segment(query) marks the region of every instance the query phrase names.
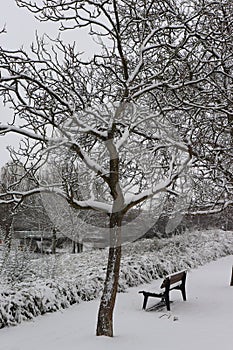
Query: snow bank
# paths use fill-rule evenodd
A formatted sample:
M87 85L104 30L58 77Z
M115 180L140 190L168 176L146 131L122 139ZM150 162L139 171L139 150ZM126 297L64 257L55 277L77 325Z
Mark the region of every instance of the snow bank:
M100 250L74 255L68 254L57 256L50 256L30 261L29 268L30 274L26 273L18 276L18 280L5 281L1 286L0 293L0 328L15 325L23 321L48 312L53 312L67 307L82 300L88 301L99 297L102 289L105 276L107 259L107 250ZM125 291L129 287L145 283L182 269L194 268L216 259L233 253L233 232L227 232L218 230L212 231L186 233L181 236L175 236L169 239L153 239L135 242L124 246L119 284L119 292ZM8 275L12 273L9 269ZM16 268L14 263L12 268Z

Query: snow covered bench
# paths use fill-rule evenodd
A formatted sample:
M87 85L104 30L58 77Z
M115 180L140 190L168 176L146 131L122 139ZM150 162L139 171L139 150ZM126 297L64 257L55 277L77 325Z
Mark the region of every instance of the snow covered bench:
M183 270L169 275L165 277L162 283L160 288L165 290L163 292L159 293L155 293L143 291L139 291L139 293L142 293L144 297L143 305L142 309L146 309L147 302L149 297L152 297L161 298L161 301L165 303L168 311L170 311L170 299L169 294L171 290L180 290L184 301L186 300L186 292L185 287L187 270Z

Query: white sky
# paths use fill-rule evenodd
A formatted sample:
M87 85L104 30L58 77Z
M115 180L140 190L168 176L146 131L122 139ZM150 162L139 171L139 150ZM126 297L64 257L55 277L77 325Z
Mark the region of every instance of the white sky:
M16 49L23 45L25 49L29 49L30 45L34 41L35 31L37 31L39 35L46 33L53 37L57 36L59 24L55 23L40 22L36 20L30 12L25 9L18 8L14 0L0 0L0 30L6 25L7 33L8 34L0 35L0 44L3 48ZM78 51L84 51L90 55L93 50L93 44L85 32L77 38L77 31L68 31L63 34L65 41L76 41L78 44ZM20 137L13 134L9 134L5 136L0 136L0 167L6 163L10 159L6 146L10 145L17 147ZM8 108L4 108L1 101L0 104L0 122L4 123L10 122L11 118L11 112Z

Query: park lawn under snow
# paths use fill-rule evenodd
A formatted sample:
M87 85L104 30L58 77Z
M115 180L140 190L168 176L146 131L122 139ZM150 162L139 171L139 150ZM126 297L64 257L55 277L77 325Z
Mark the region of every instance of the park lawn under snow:
M233 287L229 287L233 258L233 254L205 265L197 269L192 269L188 272L187 283L187 302L182 301L179 291L173 291L170 296L173 301L171 306L172 310L169 314L166 310L145 312L141 310L142 298L138 291L142 289L153 290L159 287L161 280L154 281L150 284L129 288L127 293L118 293L114 321L115 337L111 339L103 337L95 337L96 315L99 301L95 300L74 305L68 309L51 314L37 317L33 321L25 322L17 327L3 328L0 332L0 350L78 350L103 350L107 349L116 350L140 350L145 349L170 350L174 349L185 350L203 350L232 350L233 300ZM154 304L155 300L151 299L150 304Z
M68 254L33 260L19 252L14 252L9 256L10 260L5 261L0 288L0 328L16 325L24 321L32 319L37 316L67 308L74 304L99 298L103 286L106 270L107 250L102 251L96 251L73 255ZM140 241L124 246L118 292L126 291L130 287L136 287L143 283L148 283L170 273L184 269L192 269L222 257L233 254L233 232L217 230L189 232L183 235L160 240L156 239Z

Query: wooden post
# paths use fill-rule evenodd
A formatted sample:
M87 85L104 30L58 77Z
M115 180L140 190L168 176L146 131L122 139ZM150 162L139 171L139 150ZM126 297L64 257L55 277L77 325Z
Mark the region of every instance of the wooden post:
M230 286L233 286L233 267L232 265L232 270L231 279Z

